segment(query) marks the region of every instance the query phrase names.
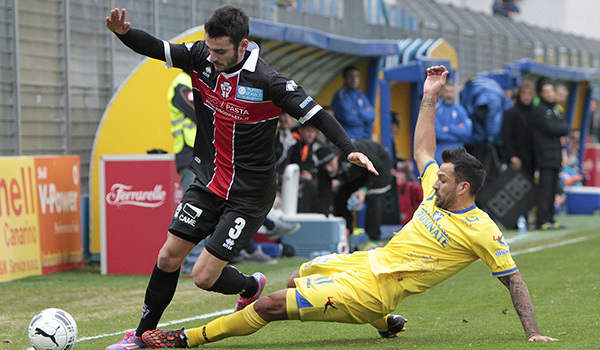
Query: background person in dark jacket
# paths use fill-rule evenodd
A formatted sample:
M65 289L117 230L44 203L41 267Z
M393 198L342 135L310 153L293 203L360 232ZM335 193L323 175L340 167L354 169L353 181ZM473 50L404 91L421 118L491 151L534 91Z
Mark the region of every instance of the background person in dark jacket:
M510 168L516 171L521 171L533 182L535 167L534 160L532 123L534 107L532 102L535 95L535 87L532 81L524 81L519 88L518 91L515 105L504 113L501 133L504 149L508 164Z
M555 88L551 80L547 78L540 78L536 84L536 90L540 99L539 105L535 107L532 120L533 128L535 164L539 171L539 189L537 199L537 227L546 230L562 228L554 219L554 201L558 188L559 180L558 176L562 165L562 146L560 138L568 134L569 129L565 117L555 103Z
M347 208L348 201L351 196L357 196L359 206L366 202L366 212L365 231L371 240L380 240L380 228L382 220L382 195L391 188L391 160L389 155L381 145L369 140L354 140L356 149L368 156L378 170L380 175L370 174L339 157L335 157L329 154L334 151L326 147L317 152L319 166L327 171L330 177L338 179L340 183L333 200L333 213L346 219L347 227L352 234L354 226L352 211Z

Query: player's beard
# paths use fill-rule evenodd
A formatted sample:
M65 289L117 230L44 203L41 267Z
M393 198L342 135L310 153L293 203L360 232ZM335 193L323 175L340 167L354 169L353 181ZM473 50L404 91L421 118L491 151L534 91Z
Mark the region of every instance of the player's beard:
M236 47L234 51L234 53L229 60L228 60L224 63L212 63L214 64L216 69L220 72L225 72L236 65L238 62L239 56L239 52Z
M442 209L449 210L452 206L456 200L456 186L450 191L444 195L439 195L441 194L436 192L436 206Z

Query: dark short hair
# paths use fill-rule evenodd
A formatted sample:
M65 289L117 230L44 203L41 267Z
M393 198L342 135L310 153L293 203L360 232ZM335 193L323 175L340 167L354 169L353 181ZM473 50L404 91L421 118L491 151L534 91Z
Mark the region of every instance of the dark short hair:
M544 77L540 77L536 82L536 91L538 95L540 94L542 90L544 85L554 85L552 80L550 78Z
M354 71L355 70L360 72L359 68L357 66L353 65L347 65L343 70L343 77L345 78L350 71Z
M249 18L245 11L238 7L231 5L225 5L216 9L205 23L205 30L207 35L212 38L229 37L231 43L237 48L243 39L249 37Z
M327 146L323 146L318 149L317 149L315 153L317 158L317 167L321 167L331 162L338 154L334 148Z
M454 166L454 175L456 178L457 182L467 181L470 185L470 192L474 197L479 192L485 180L486 172L482 163L469 153L462 147L455 147L453 148L449 148L442 151L442 161L445 163L452 163Z

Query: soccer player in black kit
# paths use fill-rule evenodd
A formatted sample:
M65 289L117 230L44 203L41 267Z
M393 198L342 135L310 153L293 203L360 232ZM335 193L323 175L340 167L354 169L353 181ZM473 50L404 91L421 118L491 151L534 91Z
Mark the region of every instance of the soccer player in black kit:
M272 206L275 196L275 168L274 140L278 118L282 109L302 123L310 123L323 132L340 150L349 161L378 174L368 157L356 150L340 124L293 81L273 70L259 56L259 47L249 40L249 18L243 10L235 6L227 5L215 10L205 24L206 40L191 43L173 44L156 38L142 30L131 28L131 23L126 22L126 10L113 9L105 24L127 47L140 54L166 62L166 66L180 68L190 75L194 94L197 128L192 169L196 175L195 181L185 193L170 224L167 239L160 251L146 291L142 317L136 331L126 333L125 338L106 350L135 349L148 347L140 337L144 331L156 328L163 312L171 301L176 289L181 263L197 243L212 234L193 268L194 283L201 289L227 294L241 294L234 310L239 311L259 297L266 282L264 275L258 272L249 277L227 264L255 234Z

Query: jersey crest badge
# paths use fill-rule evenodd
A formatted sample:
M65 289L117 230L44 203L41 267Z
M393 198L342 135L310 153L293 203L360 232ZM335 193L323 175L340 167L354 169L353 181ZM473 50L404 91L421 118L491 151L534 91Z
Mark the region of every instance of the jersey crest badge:
M223 81L220 86L221 90L221 94L224 99L225 99L229 98L232 88L231 83L227 81Z
M290 80L286 82L286 91L291 92L296 90L298 86L293 80Z

